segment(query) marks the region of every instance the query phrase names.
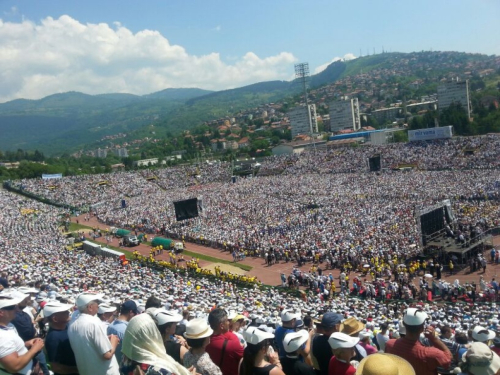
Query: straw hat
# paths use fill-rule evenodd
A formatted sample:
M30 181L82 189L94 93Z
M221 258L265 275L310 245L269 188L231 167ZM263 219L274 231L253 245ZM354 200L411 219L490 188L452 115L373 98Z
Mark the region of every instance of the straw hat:
M186 331L183 336L188 339L199 339L211 336L213 331L208 325L206 319L197 318L190 321L186 323Z
M345 321L340 324L340 332L341 332L350 336L358 333L364 329L365 328L365 324L364 324L353 317L346 319Z
M375 353L364 358L359 364L356 371L356 375L415 375L415 371L409 362L398 356L386 353Z

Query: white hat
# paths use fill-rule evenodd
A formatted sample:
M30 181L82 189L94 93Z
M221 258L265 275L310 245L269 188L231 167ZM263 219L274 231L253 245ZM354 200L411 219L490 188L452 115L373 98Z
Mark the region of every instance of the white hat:
M82 308L89 304L90 302L95 301L101 301L103 296L102 294L98 294L89 292L84 292L80 294L79 294L76 301L76 305L78 308Z
M20 301L24 301L27 298L31 296L28 294L26 294L18 290L11 290L11 292L10 292L13 298L20 299Z
M472 338L476 341L481 342L485 342L494 338L495 338L496 334L494 331L488 329L481 326L475 326L472 333Z
M0 309L11 306L14 306L18 304L24 300L19 298L14 297L11 293L6 292L2 292L1 294L0 292Z
M294 319L298 319L298 317L293 311L289 310L284 310L281 315L281 319L283 322L287 322L292 320Z
M208 337L212 335L213 331L210 327L205 319L198 318L191 320L186 323L186 330L183 336L188 339L199 339Z
M156 321L159 326L162 325L169 323L176 323L180 322L183 318L182 315L178 314L176 311L161 309L157 309L154 313L153 315Z
M405 313L404 315L403 322L408 325L413 326L418 326L423 324L428 317L427 313L424 312L416 308L408 308Z
M242 333L245 340L248 344L251 344L256 345L265 340L268 339L274 338L274 334L267 332L261 330L256 327L250 327Z
M26 294L33 293L39 293L39 290L35 288L25 287L19 287L18 290L19 291Z
M43 314L46 319L55 313L66 311L68 311L74 306L71 304L63 304L57 301L51 301L46 303L43 309Z
M358 336L360 339L361 340L367 338L373 338L373 334L372 331L368 330L361 330L363 331L359 332Z
M358 344L358 343L360 339L357 337L352 337L342 333L338 332L335 332L329 337L328 342L332 349L347 348L351 348Z
M485 343L476 342L472 343L467 351L462 357L462 361L468 364L468 370L471 374L476 375L493 375L497 373L500 368L500 357L489 348Z
M117 310L117 307L105 303L101 303L100 305L99 303L98 314L101 314L113 312Z
M305 330L300 330L297 332L293 332L286 334L283 341L283 345L286 352L289 353L297 351L304 343L308 340L309 336L308 332Z

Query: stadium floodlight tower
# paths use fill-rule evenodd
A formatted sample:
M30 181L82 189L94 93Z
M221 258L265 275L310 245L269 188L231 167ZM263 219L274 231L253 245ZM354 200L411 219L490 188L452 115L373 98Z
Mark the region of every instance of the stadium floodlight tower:
M308 103L307 84L308 79L309 81L310 75L309 67L308 63L300 63L295 65L295 76L298 82L302 84L304 92L305 101L305 105L307 112L308 116L309 126L311 137L314 147L315 147L312 124L311 115L311 110Z

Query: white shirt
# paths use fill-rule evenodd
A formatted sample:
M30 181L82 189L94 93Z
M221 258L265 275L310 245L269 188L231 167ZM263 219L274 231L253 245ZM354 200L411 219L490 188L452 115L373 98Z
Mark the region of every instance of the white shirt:
M80 314L68 329L69 340L74 353L78 369L81 375L94 375L98 374L115 375L119 375L119 365L114 354L110 360L105 360L102 356L113 348L107 336L102 323L98 317L87 314Z
M389 337L386 333L386 335L384 335L381 333L377 333L376 338L377 338L377 342L380 348L380 351L383 352L385 351L386 344L389 339Z
M0 358L3 358L15 352L17 352L20 357L29 351L25 346L24 341L20 337L17 332L15 328L11 323L7 327L0 329ZM22 374L27 374L31 371L32 365L31 359L28 364L22 369L17 373ZM0 365L0 374L7 374L7 371L2 371L2 367Z

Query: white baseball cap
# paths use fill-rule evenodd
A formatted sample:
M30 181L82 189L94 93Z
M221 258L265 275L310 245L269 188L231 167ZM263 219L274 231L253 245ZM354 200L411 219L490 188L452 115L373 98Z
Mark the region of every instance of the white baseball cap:
M496 334L494 331L488 329L481 326L475 326L472 333L472 338L476 341L481 342L485 342L494 338L495 338Z
M360 339L357 337L352 337L340 332L335 332L329 337L328 342L332 349L349 348L351 348L358 344Z
M300 330L297 332L293 332L286 334L284 338L283 343L284 348L287 353L291 353L296 351L307 341L309 337L309 333L305 330Z
M298 319L298 316L291 310L284 310L281 315L281 319L283 322L287 322L292 320L294 319Z
M153 315L159 326L162 325L169 323L177 323L181 321L183 319L182 315L178 314L176 311L170 310L161 309L157 309L153 314Z
M245 340L248 344L252 344L254 345L258 344L264 340L274 338L274 334L267 332L261 330L256 327L250 327L242 333Z
M79 294L76 301L76 305L79 309L84 307L88 304L93 301L101 301L103 297L103 295L90 292L84 292L80 294Z
M65 311L69 311L74 306L71 304L63 304L57 301L51 301L46 303L43 309L43 313L45 318L49 318L52 314Z
M424 312L416 308L408 308L405 313L404 315L403 322L408 325L413 326L418 326L424 324L425 321L428 317L427 313Z
M113 312L117 310L117 307L105 303L101 303L100 305L99 303L98 314L101 314Z

